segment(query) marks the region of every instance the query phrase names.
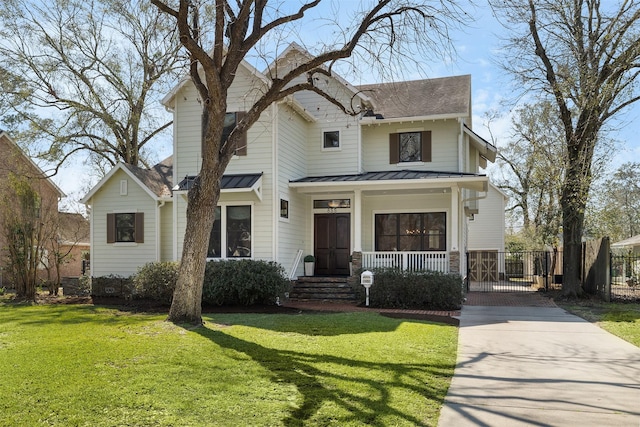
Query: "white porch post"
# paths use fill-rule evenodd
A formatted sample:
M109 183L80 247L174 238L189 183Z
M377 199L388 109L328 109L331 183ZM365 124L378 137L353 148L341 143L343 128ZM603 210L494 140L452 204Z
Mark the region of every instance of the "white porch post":
M354 204L353 208L354 224L354 237L353 252L362 252L362 194L362 190L358 189L354 189Z
M455 185L451 187L451 246L450 251L459 251L460 240L460 220L459 215L460 203L459 196L460 192L459 187Z

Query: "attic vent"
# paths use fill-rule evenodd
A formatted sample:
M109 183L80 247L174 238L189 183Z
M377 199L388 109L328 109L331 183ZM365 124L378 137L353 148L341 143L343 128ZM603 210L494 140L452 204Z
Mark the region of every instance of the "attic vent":
M122 196L126 196L128 193L128 181L126 180L121 180L120 183L120 195Z

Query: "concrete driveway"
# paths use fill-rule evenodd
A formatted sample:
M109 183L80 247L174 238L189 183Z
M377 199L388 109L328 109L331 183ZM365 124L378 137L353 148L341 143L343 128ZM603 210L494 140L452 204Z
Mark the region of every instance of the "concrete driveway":
M487 426L640 426L640 349L569 313L551 303L544 303L537 306L505 306L465 305L461 311L457 364L452 382L442 410L438 425L442 427Z

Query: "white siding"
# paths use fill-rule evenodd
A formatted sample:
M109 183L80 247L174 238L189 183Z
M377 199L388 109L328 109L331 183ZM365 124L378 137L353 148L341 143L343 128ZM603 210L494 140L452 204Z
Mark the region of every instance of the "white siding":
M479 200L479 213L475 215L473 220L468 222L468 250L493 250L504 251L505 218L504 214L505 208L505 200L503 194L492 185L489 185L489 189L487 198Z
M349 174L359 173L358 154L358 137L359 129L357 116L351 116L346 114L335 105L317 94L309 91L304 91L295 94L295 99L303 105L307 112L316 118L316 122L310 124L307 133L306 155L308 175L313 176ZM352 103L358 104L358 97L352 100L353 94L344 85L329 77L323 76L315 83L348 108L352 107ZM323 134L327 131L340 131L340 150L329 150L323 149ZM353 105L354 110L357 105Z
M91 268L93 277L98 277L112 274L127 277L135 273L138 267L146 263L157 261L156 230L156 202L124 172L119 170L112 176L92 198L90 202L92 207L91 216L93 233L92 238ZM107 213L128 212L144 213L144 243L121 243L107 244L107 227L106 223ZM127 180L127 195L120 195L120 180Z
M452 172L458 171L458 143L459 125L456 120L426 121L422 121L394 124L366 125L362 126L362 137L364 169L368 171L403 170L403 169L441 171ZM407 163L389 164L389 134L409 131L432 131L432 161L424 163Z
M160 261L173 261L173 208L172 203L167 203L160 208Z
M278 228L278 251L276 259L285 269L288 274L298 250L306 249L305 234L305 223L308 210L307 198L289 187L289 180L301 178L307 175L305 152L307 135L310 124L287 106L281 105L278 114L278 191L276 195L276 204L283 198L289 201L289 220L278 219L276 223ZM303 263L296 267L297 275L302 275Z
M182 179L187 175L198 175L201 165L201 123L202 109L200 97L193 84L187 84L175 95L174 118L174 175L178 181ZM270 159L270 155L264 156L265 145L261 143L266 139L270 141L270 119L268 112L247 132L248 150L248 156L243 156L232 160L228 168L229 173L247 172L256 163L260 165L259 171L263 170L262 165L265 159ZM246 111L252 106L255 99L260 93L260 89L255 86L259 83L257 78L240 66L237 76L228 93L228 104L227 108L228 112Z

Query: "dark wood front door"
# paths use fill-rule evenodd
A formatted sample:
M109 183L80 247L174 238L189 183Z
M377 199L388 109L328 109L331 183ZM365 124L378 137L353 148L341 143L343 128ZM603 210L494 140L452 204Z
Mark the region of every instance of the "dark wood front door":
M316 214L314 222L315 262L315 275L350 275L349 265L350 253L350 214L346 213L336 213L334 214Z

